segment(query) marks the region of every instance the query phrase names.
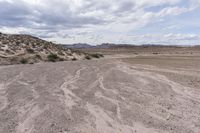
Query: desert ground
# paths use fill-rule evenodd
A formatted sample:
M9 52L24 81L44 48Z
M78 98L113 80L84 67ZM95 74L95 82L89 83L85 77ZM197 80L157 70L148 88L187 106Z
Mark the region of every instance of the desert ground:
M190 54L179 55L163 55L145 54L111 55L107 56L103 59L97 60L90 60L49 63L43 63L22 65L0 66L0 133L200 133L200 55L188 53Z

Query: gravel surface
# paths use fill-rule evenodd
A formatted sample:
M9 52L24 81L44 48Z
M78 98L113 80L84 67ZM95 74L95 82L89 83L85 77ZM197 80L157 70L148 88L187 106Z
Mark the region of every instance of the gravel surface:
M170 63L171 58L161 58L164 62L169 61L164 65L158 58L152 57L147 61L140 58L135 57L131 58L110 58L99 60L69 62L47 63L43 63L31 65L0 66L0 133L200 133L200 127L200 68L193 65L191 68L188 63L185 68L182 64L187 64L185 57L181 60L180 57L176 59L177 63ZM195 57L188 57L190 62Z

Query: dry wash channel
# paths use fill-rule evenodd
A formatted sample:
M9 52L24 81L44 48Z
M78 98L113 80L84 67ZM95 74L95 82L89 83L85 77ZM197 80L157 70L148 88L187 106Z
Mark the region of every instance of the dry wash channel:
M199 77L200 70L196 68L189 69L185 68L176 69L175 67L164 67L153 64L148 64L148 62L141 62L145 59L108 59L100 60L71 62L49 63L45 63L30 65L2 66L0 70L0 133L91 133L199 133L200 129L200 93L199 89L200 75ZM189 84L190 79L195 83L193 85ZM184 80L178 78L185 76ZM188 79L188 83L184 81Z

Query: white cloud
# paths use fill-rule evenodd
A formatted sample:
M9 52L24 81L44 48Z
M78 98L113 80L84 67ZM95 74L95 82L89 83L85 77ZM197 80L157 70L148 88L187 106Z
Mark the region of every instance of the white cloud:
M0 27L2 32L21 33L25 33L32 34L43 37L51 39L55 39L58 41L75 42L79 41L90 42L101 42L101 40L108 41L114 41L116 37L120 38L119 42L121 41L128 42L127 37L131 43L131 38L130 38L125 36L130 32L143 27L150 23L155 22L167 16L171 16L178 15L191 11L197 8L200 3L200 0L190 0L189 5L179 4L184 2L184 0L50 0L0 0ZM161 7L158 11L154 12L145 10L148 8L155 8L157 7ZM80 35L79 32L84 33L88 33ZM104 34L107 36L106 38Z
M187 12L191 9L186 8L182 7L184 8L176 7L168 7L163 9L156 15L163 17L167 15L178 15L185 12Z

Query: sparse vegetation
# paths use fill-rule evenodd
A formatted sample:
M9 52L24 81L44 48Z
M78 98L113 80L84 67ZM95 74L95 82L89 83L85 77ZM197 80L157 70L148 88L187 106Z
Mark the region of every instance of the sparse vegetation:
M39 54L36 54L35 57L39 59L43 59L42 58Z
M25 50L29 53L34 53L34 50L30 48L28 48Z
M20 61L21 64L27 64L28 63L28 59L22 58Z
M51 42L48 42L39 38L28 35L20 35L12 34L14 35L8 34L0 34L0 42L1 46L0 51L1 56L0 59L0 65L3 64L15 64L22 63L24 64L29 63L33 63L47 61L55 62L58 61L65 61L70 60L77 61L75 60L85 59L89 60L93 58L100 58L104 56L100 54L90 54L77 50L65 48L61 45L57 45ZM28 61L25 60L29 59L28 60Z
M59 58L59 61L66 61L62 58Z
M48 57L47 55L48 61L55 62L59 59L58 55L56 54L51 53L50 55L49 53Z
M73 59L72 57L72 61L76 61L78 59L74 57Z
M86 57L85 55L85 59L90 60L91 60L91 58L88 54Z
M101 54L95 53L97 54L91 54L89 55L94 58L98 58L105 57Z
M158 55L160 53L154 52L153 53L154 55Z

